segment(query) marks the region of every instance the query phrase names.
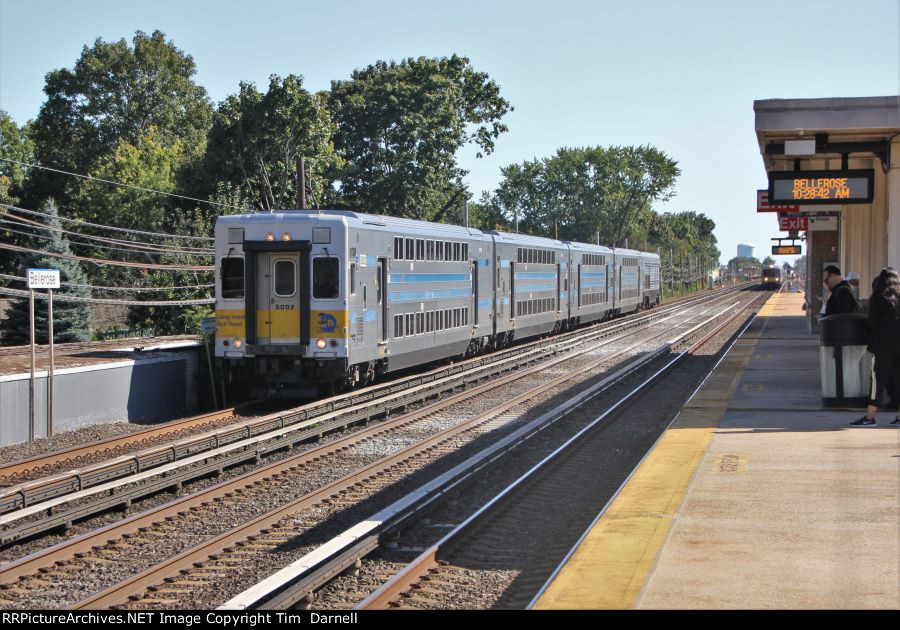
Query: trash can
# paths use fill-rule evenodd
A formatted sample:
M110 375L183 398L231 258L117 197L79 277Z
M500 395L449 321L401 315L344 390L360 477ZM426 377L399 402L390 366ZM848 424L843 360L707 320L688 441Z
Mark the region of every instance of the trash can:
M820 346L820 368L823 404L828 407L858 407L866 405L870 395L872 356L867 350L867 319L865 315L854 313L830 315L819 320Z

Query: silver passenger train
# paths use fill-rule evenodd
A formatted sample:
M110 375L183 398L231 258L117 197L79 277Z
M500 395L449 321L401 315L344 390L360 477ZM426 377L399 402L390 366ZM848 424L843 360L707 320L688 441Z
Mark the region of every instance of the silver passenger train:
M660 303L660 260L657 254L345 211L287 211L220 217L215 228L216 274L216 356L229 385L263 387L269 397L310 396L373 381L377 375L449 358L507 346L514 340L554 333L587 323Z

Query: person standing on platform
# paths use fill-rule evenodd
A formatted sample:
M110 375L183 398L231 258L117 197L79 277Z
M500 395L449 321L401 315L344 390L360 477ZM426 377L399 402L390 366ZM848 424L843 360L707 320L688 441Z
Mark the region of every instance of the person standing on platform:
M880 402L886 389L894 400L895 393L900 391L900 275L891 267L884 269L872 283L873 292L869 304L868 322L869 326L869 340L868 349L874 356L870 395L866 415L859 419L850 423L851 426L872 426L876 424L875 416ZM900 414L890 424L900 425ZM896 409L896 399L892 403Z
M827 316L844 313L860 313L862 309L853 292L853 290L849 283L843 279L839 268L833 265L828 265L823 272L823 283L830 293L830 295L826 303L824 316Z

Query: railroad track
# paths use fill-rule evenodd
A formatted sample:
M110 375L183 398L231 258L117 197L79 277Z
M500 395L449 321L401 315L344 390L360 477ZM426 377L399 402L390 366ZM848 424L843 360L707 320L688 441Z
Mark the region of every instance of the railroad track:
M565 351L571 351L594 339L618 335L650 322L663 321L679 309L710 300L710 295L623 321L608 323L438 369L416 376L350 393L287 411L234 424L169 444L163 444L81 469L71 471L0 491L0 544L5 545L56 528L70 528L73 522L116 507L129 508L135 500L210 474L220 474L224 469L249 461L258 462L268 455L356 424L365 423L458 389L467 387ZM734 289L713 295L711 299L727 299ZM54 456L55 461L72 455L68 452ZM33 471L41 462L32 460L28 465Z
M598 415L579 431L521 475L515 478L481 506L463 518L461 523L432 544L405 566L394 563L395 574L357 605L357 609L427 609L457 607L494 607L520 609L527 607L593 519L597 508L615 496L628 477L620 483L609 483L609 463L596 456L611 428L638 414L641 401L658 396L667 388L674 369L689 356L698 352L744 311L734 314L631 391L611 408ZM500 579L504 584L499 597L485 597L485 579ZM525 560L534 549L541 549L537 557ZM405 533L404 538L415 539L417 532ZM584 484L572 484L573 479L582 479Z
M273 551L317 553L297 540L297 531L316 537L315 532L326 532L334 515L368 509L374 498L421 471L429 471L442 459L449 459L462 447L506 425L511 432L518 425L510 421L523 413L517 406L539 394L538 388L521 372L509 376L510 382L518 384L520 391L504 403L465 422L431 434L411 449L402 449L381 459L370 452L365 466L298 497L275 511L249 520L240 531L228 529L216 536L209 536L193 550L170 554L163 565L148 568L115 590L81 602L92 607L122 605L130 601L139 606L197 606L196 591L217 590L216 579L258 559L282 555ZM27 600L28 592L66 588L86 572L96 574L98 566L120 565L124 557L140 556L179 534L187 545L196 525L206 523L211 512L227 512L233 505L260 502L283 487L295 487L300 480L336 468L337 459L315 452L302 454L306 461L286 460L280 470L258 471L240 480L238 487L218 487L215 493L179 501L154 513L130 518L117 529L109 528L81 538L65 550L58 549L8 565L0 571L0 604L49 606L48 602L67 601L55 591L49 600ZM414 412L418 419L406 418L406 429L421 432L421 423L441 424L439 414L459 409L461 402L471 396L472 391ZM353 445L336 445L337 450L358 461L365 456L365 446L374 440L374 434L390 430L383 423L371 429L374 433ZM570 355L555 358L555 365L542 364L531 369L534 376L575 363ZM587 358L578 369L591 374L608 358ZM548 392L573 379L573 374L564 373L545 385ZM500 386L494 382L482 385L481 395ZM647 339L630 344L631 352L648 343ZM665 331L654 331L654 336L673 334L664 321ZM322 468L317 472L308 468L319 458ZM412 440L393 432L392 441ZM693 333L709 321L690 327ZM625 378L621 372L608 378ZM597 345L610 345L615 342L608 340ZM643 357L642 364L653 358ZM733 310L735 305L720 310Z

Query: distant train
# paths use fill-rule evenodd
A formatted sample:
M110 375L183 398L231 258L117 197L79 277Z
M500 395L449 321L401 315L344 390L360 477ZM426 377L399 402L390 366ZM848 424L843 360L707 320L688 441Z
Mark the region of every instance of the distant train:
M345 211L295 211L219 217L215 230L216 272L216 331L215 354L228 384L261 386L269 397L309 396L372 382L377 375L506 346L515 340L559 332L587 323L660 303L660 260L657 254Z
M761 286L766 289L775 289L780 288L782 281L782 270L780 267L772 265L767 265L763 267L761 275Z

